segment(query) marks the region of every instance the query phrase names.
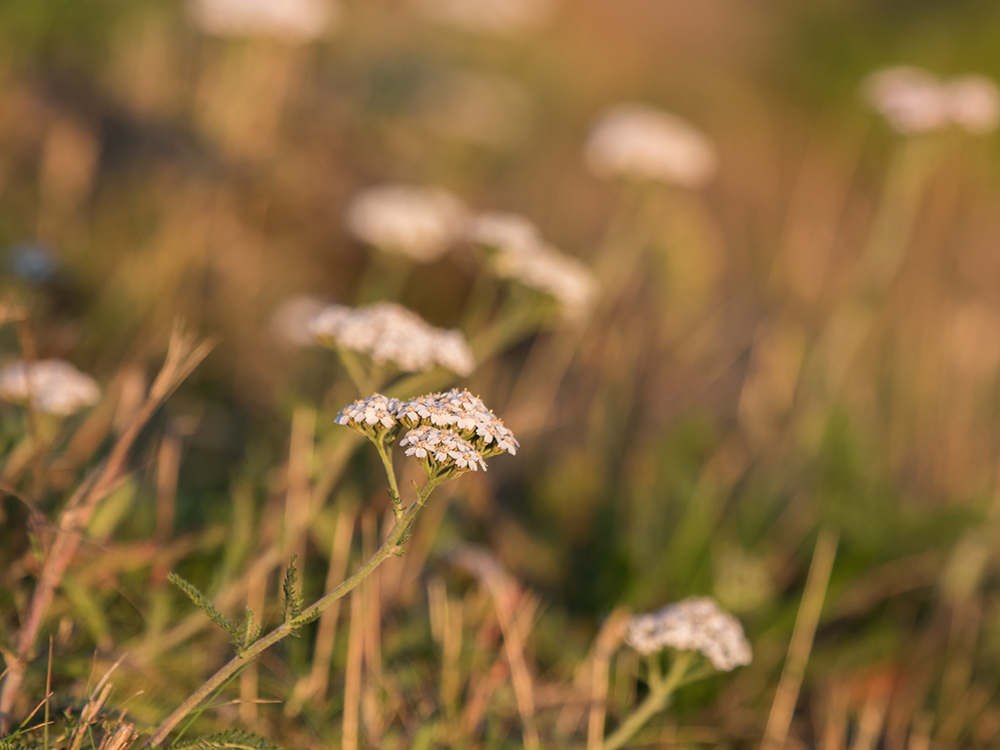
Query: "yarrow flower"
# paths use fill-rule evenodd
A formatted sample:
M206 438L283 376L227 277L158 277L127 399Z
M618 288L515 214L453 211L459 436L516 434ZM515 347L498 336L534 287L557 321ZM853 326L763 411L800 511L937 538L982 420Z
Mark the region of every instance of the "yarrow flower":
M466 236L469 242L493 249L501 252L530 253L545 247L545 242L537 226L528 219L517 214L502 212L486 212L474 216L467 227Z
M39 360L30 365L22 360L16 360L0 370L0 399L16 403L31 403L40 412L62 416L67 416L97 403L101 395L100 389L95 380L64 360Z
M344 408L336 415L335 422L340 425L348 426L367 436L378 436L396 428L397 424L396 413L400 402L396 399L388 398L380 394L376 393L369 397L356 401L352 404Z
M1000 122L1000 90L995 82L983 76L968 76L942 80L927 71L908 66L896 66L877 71L866 78L862 85L862 94L870 106L882 115L893 129L905 135L931 132L955 125L973 134L985 134L995 129Z
M210 35L227 37L264 36L276 37L292 42L308 42L321 36L340 19L340 7L336 0L189 0L187 7L189 17L202 31Z
M630 103L617 106L603 115L591 131L585 150L585 159L590 169L600 177L620 177L655 180L693 188L701 186L708 182L717 170L718 158L713 144L703 133L676 116L643 104Z
M640 653L648 655L670 648L680 651L699 651L720 671L730 671L736 667L750 664L752 660L752 650L737 619L719 608L713 599L706 597L691 597L653 613L637 615L627 623L625 640Z
M439 365L461 376L468 376L475 368L475 360L461 332L433 327L413 312L393 303L379 303L365 308L352 308L339 305L329 306L313 319L308 328L312 336L319 344L332 348L340 347L367 355L377 364L393 363L399 370L412 372L429 370Z
M545 25L552 17L557 5L554 0L417 0L418 7L428 19L470 30L501 35L514 36L535 30Z
M462 201L449 192L436 188L401 185L384 185L365 190L352 199L345 214L345 222L348 229L355 237L381 250L405 255L418 262L431 262L441 257L460 236L466 220L466 210Z
M408 446L405 452L407 456L413 456L423 460L428 464L428 475L435 474L453 467L467 470L476 471L480 468L486 472L487 467L480 452L469 442L450 430L424 426L419 426L409 431L400 442L400 446Z
M494 272L501 277L515 279L523 284L553 297L559 304L564 316L570 319L579 319L585 317L593 307L597 293L597 282L591 270L580 261L560 253L550 246L543 246L531 252L499 252L493 261Z
M493 412L477 397L465 390L453 389L447 392L425 395L399 405L396 414L398 420L405 426L415 428L419 426L452 429L464 439L470 441L477 450L487 457L504 451L515 456L519 445L513 434Z

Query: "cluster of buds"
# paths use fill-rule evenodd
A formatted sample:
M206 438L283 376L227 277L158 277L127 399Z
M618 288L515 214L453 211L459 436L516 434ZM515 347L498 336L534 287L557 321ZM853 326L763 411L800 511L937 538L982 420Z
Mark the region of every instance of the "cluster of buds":
M403 429L408 430L398 444L406 449L405 454L419 459L429 478L438 481L468 471L487 470L485 459L503 452L514 455L519 445L511 432L479 398L464 390L453 389L444 393L429 394L404 402L377 394L355 402L341 410L335 420L338 424L351 427L380 446L395 438Z

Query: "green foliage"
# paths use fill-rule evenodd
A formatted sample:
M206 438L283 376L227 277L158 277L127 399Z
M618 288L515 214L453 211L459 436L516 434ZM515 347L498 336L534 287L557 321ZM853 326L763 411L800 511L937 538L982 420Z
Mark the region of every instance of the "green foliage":
M274 744L262 737L253 733L240 730L232 730L199 738L176 746L178 750L284 750L279 746Z
M300 591L297 590L298 576L295 564L297 556L293 556L287 568L283 584L284 617L284 621L287 625L293 622L298 618L302 611L303 599Z
M261 630L261 624L254 621L253 613L249 607L245 608L245 615L243 620L238 623L232 620L217 610L204 594L196 586L171 571L168 575L168 580L180 590L217 625L230 634L232 643L236 648L238 653L241 653L258 638Z

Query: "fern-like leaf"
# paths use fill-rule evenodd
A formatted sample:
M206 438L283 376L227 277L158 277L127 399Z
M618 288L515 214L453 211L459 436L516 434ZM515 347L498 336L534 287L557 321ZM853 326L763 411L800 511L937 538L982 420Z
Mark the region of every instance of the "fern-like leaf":
M303 602L303 598L301 594L297 589L298 576L295 564L297 556L293 556L286 571L283 587L284 611L284 623L291 623L301 614Z
M168 575L168 580L179 589L200 609L205 612L212 621L228 632L238 644L241 637L240 626L218 611L203 593L195 586L171 571Z
M255 622L252 610L246 606L244 619L239 629L240 634L238 639L235 644L240 654L253 643L259 637L261 630L261 622Z
M176 746L177 750L283 750L280 746L273 744L261 736L241 730L230 730L225 732L195 739Z

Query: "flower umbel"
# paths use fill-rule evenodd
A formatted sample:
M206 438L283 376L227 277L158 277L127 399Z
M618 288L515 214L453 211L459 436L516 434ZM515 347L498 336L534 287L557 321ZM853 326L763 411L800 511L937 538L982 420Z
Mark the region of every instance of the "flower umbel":
M720 671L730 671L736 667L750 664L752 657L751 647L744 635L742 627L736 618L719 608L713 599L706 597L691 597L652 613L634 616L628 623L625 638L632 647L641 653L648 655L670 648L680 651L699 651Z
M101 394L99 387L94 379L79 370L70 363L63 360L39 360L30 365L21 359L9 364L0 371L0 399L16 403L26 403L30 400L35 408L40 412L62 416L67 416L97 403Z
M715 174L718 162L715 148L707 137L687 122L671 114L643 104L630 103L617 106L604 114L594 127L586 144L585 157L589 168L599 176L654 180L693 188L702 186Z
M437 364L462 376L469 375L475 367L474 357L460 331L434 328L413 312L393 303L380 303L364 308L352 308L339 305L329 306L311 321L309 329L314 339L322 345L332 348L340 347L366 355L377 365L391 364L403 371L413 372L430 370Z
M407 427L428 427L447 428L471 443L485 458L505 451L514 456L519 445L513 434L493 412L477 397L465 390L453 389L447 392L425 395L399 405L396 418Z
M429 477L440 478L446 476L453 469L477 471L480 467L485 472L487 467L480 452L470 443L451 430L440 429L432 427L420 426L408 432L400 442L400 446L407 446L405 454L422 460L425 470Z
M386 397L376 392L372 396L357 401L341 410L335 419L337 424L351 427L367 437L378 438L387 433L394 433L397 426L396 412L399 406L399 400Z
M346 226L355 237L384 251L401 254L421 263L432 262L442 256L461 234L466 218L466 210L461 200L449 192L436 188L393 184L373 187L357 195L349 204L345 217Z

